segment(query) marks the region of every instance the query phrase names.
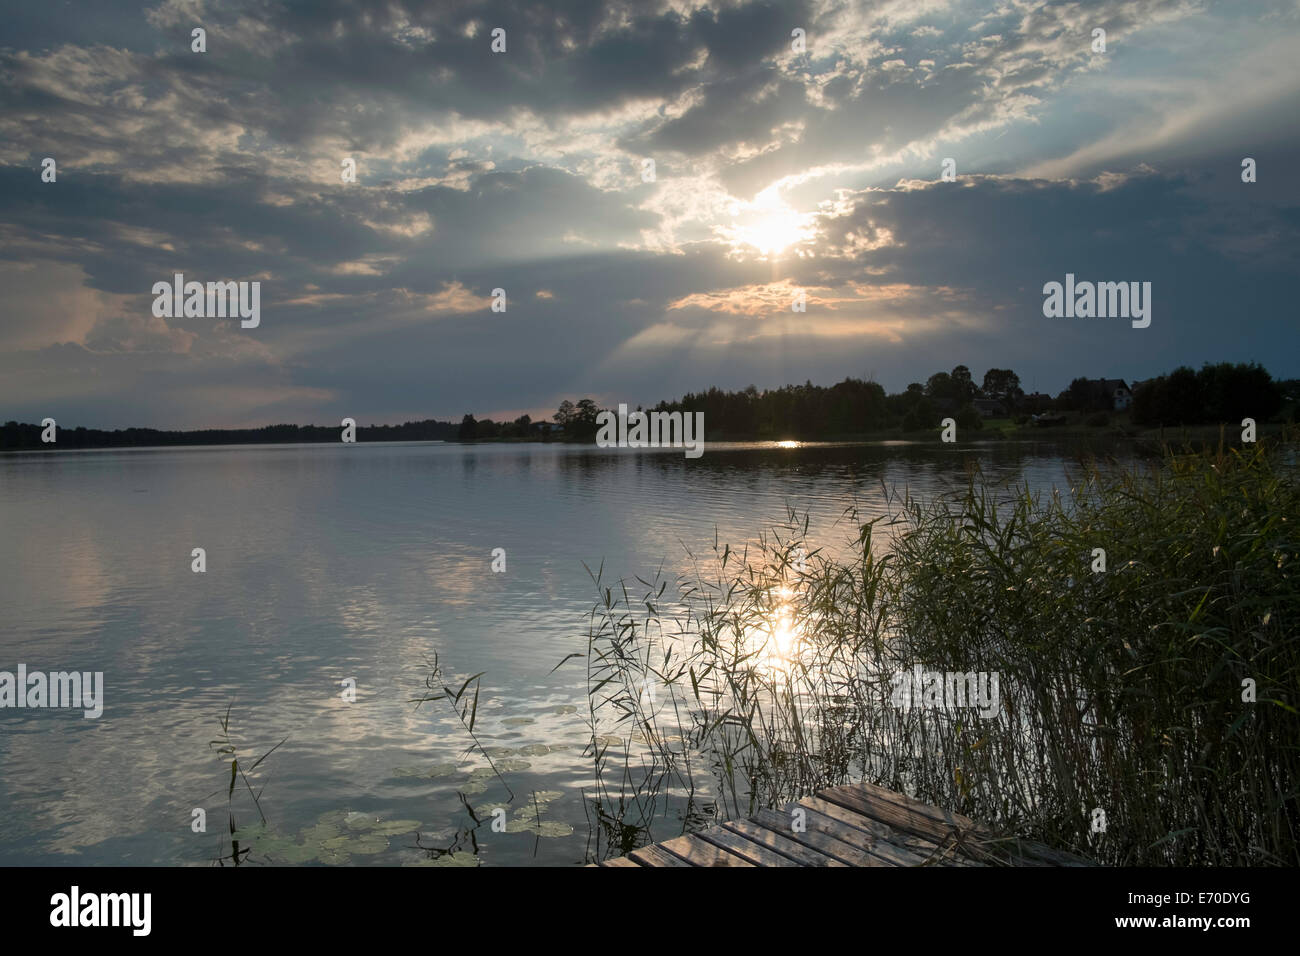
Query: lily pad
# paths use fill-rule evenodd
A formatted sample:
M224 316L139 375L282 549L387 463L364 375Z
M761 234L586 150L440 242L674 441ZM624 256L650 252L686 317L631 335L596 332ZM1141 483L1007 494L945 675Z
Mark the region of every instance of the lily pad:
M512 772L519 772L527 770L532 766L528 761L515 758L496 761L496 766L497 770L503 773Z
M506 832L532 832L543 837L563 837L571 835L575 830L571 825L558 821L543 821L539 823L533 820L517 819L509 822L506 827Z
M319 823L301 832L302 842L310 846L322 846L325 842L333 839L341 834L339 827L331 824L323 824Z
M518 752L522 755L529 756L541 756L550 753L552 748L545 744L535 743L526 745L520 748Z
M435 859L429 858L404 864L406 866L425 867L477 867L479 863L477 856L471 853L456 853L444 855Z
M561 821L541 819L539 813L539 806L561 795L553 791L542 791L537 794L538 799L535 804L530 793L529 802L516 810L513 818L506 826L506 832L532 832L544 837L565 837L575 832L572 826ZM548 799L540 799L544 793Z
M292 837L278 834L271 834L259 841L256 848L258 852L270 856L280 856L299 845Z
M265 826L252 826L239 829L229 835L232 842L237 842L243 847L255 846L270 836L270 832Z
M383 852L389 845L388 838L379 834L369 833L364 836L355 840L347 847L352 854L371 855Z
M512 717L506 718L501 722L506 726L519 726L534 723L536 719L529 717Z
M477 768L470 773L468 781L458 787L464 794L471 795L483 793L496 778L496 772L487 767Z
M417 832L420 827L419 822L414 820L397 820L393 821L382 821L373 828L370 833L379 836L387 836Z
M296 843L285 847L272 855L281 860L288 863L305 863L317 859L320 852L319 848Z

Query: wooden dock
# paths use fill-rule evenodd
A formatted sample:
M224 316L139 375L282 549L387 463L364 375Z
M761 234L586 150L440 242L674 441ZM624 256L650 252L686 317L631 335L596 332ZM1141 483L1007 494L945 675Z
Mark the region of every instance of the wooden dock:
M935 808L899 793L866 784L830 788L786 806L784 812L764 809L747 820L734 821L635 850L625 856L600 862L604 867L773 866L889 867L894 866L1093 866L1092 861L1033 842L996 837L988 828L960 814Z

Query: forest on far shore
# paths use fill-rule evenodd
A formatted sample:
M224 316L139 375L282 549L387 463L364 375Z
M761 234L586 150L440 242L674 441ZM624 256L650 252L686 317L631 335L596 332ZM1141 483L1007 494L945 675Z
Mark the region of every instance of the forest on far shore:
M1140 382L1078 378L1055 397L1040 393L1025 394L1013 369L989 369L978 385L965 365L931 375L925 383L910 383L904 391L888 395L879 383L851 378L830 386L792 385L759 391L753 384L737 392L712 388L653 406L652 411L704 412L707 438L714 440L831 440L895 432L916 432L936 429L944 417L953 417L961 429L979 429L989 417L1024 424L1034 416L1071 413L1084 425L1105 425L1114 412L1124 411L1134 425L1145 427L1237 423L1249 416L1261 424L1277 418L1294 421L1300 394L1300 379L1276 380L1259 364L1206 363L1199 371L1186 367ZM0 427L0 449L36 449L335 442L340 439L340 426L277 424L254 429L161 430L141 427L111 430L59 426L55 446L42 442L43 425L10 421ZM549 422L532 420L527 414L503 423L466 414L459 423L430 419L394 425L357 425L356 441L589 441L595 437L601 405L587 397L576 402L565 400ZM1128 396L1117 402L1116 389Z

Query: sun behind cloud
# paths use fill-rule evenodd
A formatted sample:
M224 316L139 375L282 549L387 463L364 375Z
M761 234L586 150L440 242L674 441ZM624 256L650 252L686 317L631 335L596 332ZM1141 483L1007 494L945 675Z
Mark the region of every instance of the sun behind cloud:
M798 212L783 199L774 186L757 195L753 201L746 203L738 202L732 208L732 223L717 227L717 234L731 245L733 254L743 256L756 250L762 257L775 257L796 245L810 240L814 235L813 225L815 214Z

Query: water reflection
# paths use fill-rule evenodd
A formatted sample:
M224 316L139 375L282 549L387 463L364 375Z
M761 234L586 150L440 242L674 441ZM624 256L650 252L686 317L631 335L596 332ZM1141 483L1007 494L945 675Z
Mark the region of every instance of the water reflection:
M793 663L797 661L804 648L804 623L796 618L798 610L795 604L796 594L791 587L783 586L771 590L773 605L767 612L764 624L749 629L750 652L757 656L760 667L767 677L788 679Z
M1062 482L1074 450L1043 442L986 446L709 444L704 456L551 445L262 446L0 454L0 604L6 611L0 667L104 672L106 713L97 721L40 711L0 710L0 863L160 863L257 860L288 862L311 852L305 833L320 839L313 863L394 864L428 859L426 847L487 862L572 864L589 857L593 831L603 849L654 834L665 839L711 815L719 797L706 789L714 768L692 764L672 778L680 796L669 802L650 795L666 756L624 755L644 803L630 809L593 793L584 667L554 665L577 650L596 594L584 566L604 563L614 577L692 575L717 538L740 550L794 507L810 512L817 547L843 541L842 511L856 502L867 516L884 511L883 487L905 484L922 495L954 486L974 460L989 474L1045 488ZM257 812L237 813L238 851L222 828L209 743L214 723L232 702L247 753L260 755L287 734L262 801L270 835L239 831ZM514 803L452 714L411 707L433 653L461 678L483 671L476 732L518 797ZM797 594L775 591L765 621L745 636L764 674L787 674L807 647ZM415 820L412 834L355 833L340 811L391 824ZM661 695L662 738L679 753L689 749L690 713L673 726ZM189 827L193 808L204 806L215 823L202 835ZM507 808L507 832L478 826L499 805ZM530 814L517 812L531 793L561 793ZM193 547L207 549L207 573L189 570ZM491 572L491 552L506 548L508 572ZM339 698L344 678L356 680L356 702Z

